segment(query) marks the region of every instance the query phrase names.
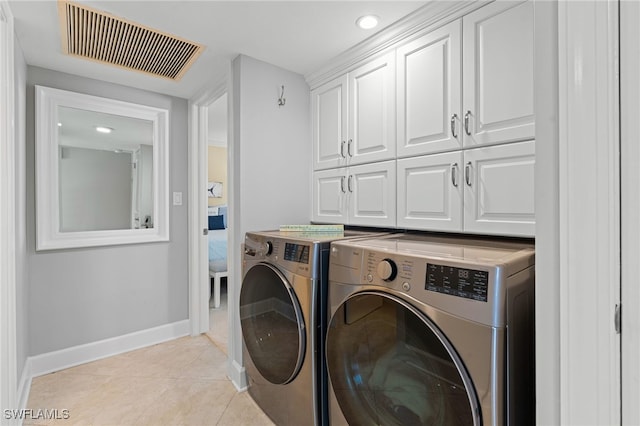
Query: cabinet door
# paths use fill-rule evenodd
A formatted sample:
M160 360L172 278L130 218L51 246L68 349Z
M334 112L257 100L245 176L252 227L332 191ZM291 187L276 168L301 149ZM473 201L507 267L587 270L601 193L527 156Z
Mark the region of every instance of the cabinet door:
M376 59L349 73L350 100L349 105L350 111L348 151L350 164L358 164L395 158L396 153L395 106L396 102L395 93L395 53L391 52L383 57Z
M339 167L347 164L346 141L348 133L348 107L347 74L329 82L318 88L311 91L311 99L313 152L314 170Z
M392 227L396 225L396 162L393 160L350 167L347 182L347 186L349 202L349 223L355 225Z
M535 233L534 184L535 154L535 145L534 141L516 143L468 150L464 152L464 231L476 233L534 237Z
M458 151L397 160L397 209L397 226L405 228L444 231L455 231L460 232L462 228L462 203L463 199L462 162L462 153Z
M481 8L463 18L463 123L465 123L464 145L469 146L530 139L534 139L533 72L534 41L533 34L533 2L529 1L522 3L497 1Z
M461 21L457 20L414 41L397 49L397 80L398 84L397 111L397 157L413 156L441 151L459 149L462 145L460 113L461 109Z
M347 194L347 175L346 168L317 171L313 173L313 185L312 220L316 222L331 223L339 223L344 224L348 223Z

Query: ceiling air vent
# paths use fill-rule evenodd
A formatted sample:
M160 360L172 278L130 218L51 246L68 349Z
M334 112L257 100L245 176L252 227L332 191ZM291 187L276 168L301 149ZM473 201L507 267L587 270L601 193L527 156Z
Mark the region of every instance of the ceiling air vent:
M88 7L67 1L59 0L58 5L61 27L63 49L64 53L147 73L177 81L181 78L203 50L203 46L111 15Z

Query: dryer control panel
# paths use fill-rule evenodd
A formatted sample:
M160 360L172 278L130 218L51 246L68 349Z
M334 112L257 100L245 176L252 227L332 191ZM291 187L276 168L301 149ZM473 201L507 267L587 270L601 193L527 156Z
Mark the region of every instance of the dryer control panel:
M394 255L391 256L382 252L364 250L364 273L360 280L364 284L384 285L390 287L395 287L396 282L402 282L401 286L406 290L413 285L415 265L415 260L409 257Z
M489 271L483 270L471 269L436 263L421 259L398 255L391 255L380 252L365 250L365 273L362 277L362 284L384 285L390 287L396 287L394 281L398 278L399 287L405 291L409 291L412 287L423 286L425 290L478 301L487 302L489 289ZM416 269L421 272L414 277Z
M475 270L442 265L431 263L427 263L427 270L425 286L425 290L486 302L489 286L489 275L487 271Z
M483 324L499 327L504 326L506 317L506 305L510 292L532 279L534 268L534 249L527 244L507 242L414 235L391 235L385 237L334 242L331 247L329 274L329 295L348 291L363 291L388 292L420 306L424 305L463 318Z

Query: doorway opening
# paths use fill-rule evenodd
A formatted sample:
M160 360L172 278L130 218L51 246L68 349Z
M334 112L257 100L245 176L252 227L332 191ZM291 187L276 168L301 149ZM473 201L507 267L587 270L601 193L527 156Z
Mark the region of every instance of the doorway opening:
M224 353L228 355L228 314L227 293L228 255L228 194L229 187L228 172L228 111L227 94L225 93L207 106L207 159L206 164L207 174L208 255L209 292L205 292L204 297L208 296L209 320L207 335Z

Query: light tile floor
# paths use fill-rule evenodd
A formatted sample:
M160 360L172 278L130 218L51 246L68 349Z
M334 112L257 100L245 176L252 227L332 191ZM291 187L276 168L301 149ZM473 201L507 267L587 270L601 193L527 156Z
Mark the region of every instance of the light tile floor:
M207 335L221 351L227 354L228 328L227 289L227 279L223 278L221 283L220 294L220 306L217 308L213 308L213 297L210 301L209 320L210 329L207 333Z
M274 425L245 391L239 394L226 376L227 356L205 335L195 337L186 337L93 362L35 378L32 383L28 409L68 410L69 418L57 420L25 420L24 425L47 424L70 425Z

